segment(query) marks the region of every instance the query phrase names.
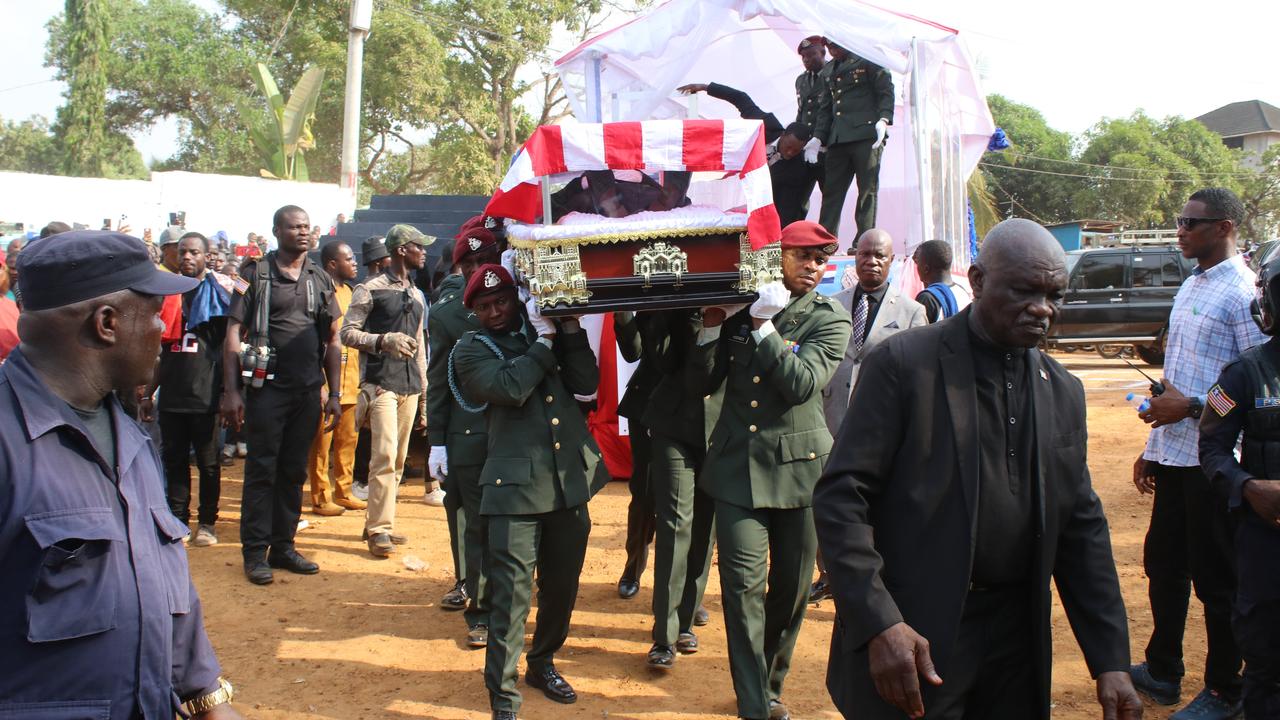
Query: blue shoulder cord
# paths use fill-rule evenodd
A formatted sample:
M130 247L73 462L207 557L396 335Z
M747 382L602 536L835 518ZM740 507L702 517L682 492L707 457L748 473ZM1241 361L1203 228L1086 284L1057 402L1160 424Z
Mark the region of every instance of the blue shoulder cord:
M447 374L449 387L460 407L467 412L476 413L483 413L489 408L489 402L478 406L470 405L463 396L457 384L454 366L454 354L457 348L457 343L450 351L447 364ZM487 336L476 334L475 338L487 346L500 360L505 361L505 356L493 341Z

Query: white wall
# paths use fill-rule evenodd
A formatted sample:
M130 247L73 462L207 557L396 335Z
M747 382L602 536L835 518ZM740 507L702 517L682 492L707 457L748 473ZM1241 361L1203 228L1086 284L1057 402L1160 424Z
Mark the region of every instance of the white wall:
M0 172L0 222L23 222L28 230L37 231L51 220L82 224L97 230L108 217L114 228L124 214L133 235L142 238L145 228L151 228L156 239L168 222L169 212L186 211L186 227L211 236L222 229L234 243L243 243L249 231L271 238L271 218L276 209L289 203L306 209L313 225L321 225L326 233L339 212L351 216L355 205L355 194L334 184L288 182L261 178L178 172L153 173L150 180L111 180Z

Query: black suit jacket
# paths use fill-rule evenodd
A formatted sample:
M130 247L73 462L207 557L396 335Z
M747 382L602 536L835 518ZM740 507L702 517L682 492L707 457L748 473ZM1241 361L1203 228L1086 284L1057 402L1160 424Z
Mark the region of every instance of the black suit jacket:
M819 543L838 608L826 681L834 702L847 718L902 718L902 714L880 699L869 676L867 643L888 626L903 620L931 643L932 659L945 682L967 592L975 545L979 480L979 439L974 374L966 311L940 323L892 335L867 357L828 465L815 490L814 507ZM1086 460L1085 406L1081 383L1052 359L1034 350L1029 378L1033 388L1037 472L1033 484L1035 559L1027 590L1035 605L1033 634L1042 717L1048 718L1051 660L1049 580L1053 579L1092 674L1128 669L1129 651L1126 618L1102 507L1091 486Z
M812 165L806 163L801 154L789 159L780 158L769 166L775 205L784 226L795 220L804 219L805 204L809 199L809 194L812 189ZM743 119L760 119L764 126L766 143L773 143L785 132L785 128L775 115L759 108L747 93L718 83L710 83L707 90L709 96L724 100L734 105Z

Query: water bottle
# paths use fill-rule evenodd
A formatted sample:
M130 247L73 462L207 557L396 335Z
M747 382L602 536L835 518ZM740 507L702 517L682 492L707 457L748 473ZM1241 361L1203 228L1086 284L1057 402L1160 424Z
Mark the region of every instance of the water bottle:
M1150 407L1149 398L1131 392L1126 395L1126 401L1139 413L1146 412Z

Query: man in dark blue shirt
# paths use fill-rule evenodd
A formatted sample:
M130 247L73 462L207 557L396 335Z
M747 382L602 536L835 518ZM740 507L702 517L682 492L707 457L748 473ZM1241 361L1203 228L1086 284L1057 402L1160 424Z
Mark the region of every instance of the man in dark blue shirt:
M195 280L156 270L141 241L116 232L75 231L44 240L23 252L21 267L27 281L20 327L24 340L0 370L0 549L0 717L43 718L171 718L180 710L202 720L241 718L229 703L231 695L204 630L201 605L191 581L182 541L188 529L168 511L159 459L148 435L122 409L116 394L132 394L149 379L160 348L162 297L191 290ZM116 272L102 273L103 261L110 261Z

